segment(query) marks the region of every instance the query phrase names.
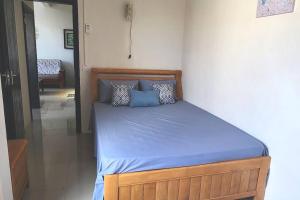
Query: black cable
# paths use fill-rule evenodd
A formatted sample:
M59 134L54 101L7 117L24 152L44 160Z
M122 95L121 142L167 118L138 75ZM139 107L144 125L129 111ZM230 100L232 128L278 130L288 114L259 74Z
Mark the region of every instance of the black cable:
M133 21L133 17L131 14L130 19L130 25L129 40L129 54L128 59L131 59L132 57L132 33Z

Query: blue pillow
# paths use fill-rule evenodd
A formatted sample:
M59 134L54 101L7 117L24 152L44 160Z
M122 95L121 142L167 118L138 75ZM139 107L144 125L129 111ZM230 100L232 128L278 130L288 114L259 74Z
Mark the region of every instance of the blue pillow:
M150 91L143 91L131 90L131 96L130 107L149 107L156 106L160 105L159 96L157 92L152 90Z
M98 83L99 92L98 90L99 101L102 103L111 103L112 99L112 84L121 84L132 85L136 86L133 88L137 89L138 87L138 81L136 80L129 80L127 81L123 80L117 81L119 80L99 80Z
M153 90L153 85L156 84L174 84L174 85L176 89L176 80L159 80L157 81L153 80L140 80L139 83L140 83L140 87L142 91Z

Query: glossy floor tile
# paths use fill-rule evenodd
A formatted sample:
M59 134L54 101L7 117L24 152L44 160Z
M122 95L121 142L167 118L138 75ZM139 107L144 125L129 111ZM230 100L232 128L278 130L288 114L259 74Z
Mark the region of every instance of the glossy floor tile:
M37 119L41 118L44 122L45 119L49 120L52 119L54 120L61 119L75 118L75 103L74 99L75 89L50 89L48 88L44 90L44 91L40 93L40 99L41 109L37 111Z
M35 110L36 114L41 116L36 118L28 129L26 136L29 142L28 149L28 161L30 186L25 192L23 200L87 200L92 199L92 195L96 174L96 161L93 156L93 140L91 134L83 134L77 135L75 131L75 109L74 98L68 97L69 91L60 91L55 92L51 90L51 95L47 95L43 96L42 112Z

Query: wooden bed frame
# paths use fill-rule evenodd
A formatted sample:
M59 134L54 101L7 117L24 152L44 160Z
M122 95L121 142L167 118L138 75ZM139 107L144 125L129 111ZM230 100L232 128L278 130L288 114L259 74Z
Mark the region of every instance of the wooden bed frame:
M229 161L203 165L175 168L129 173L109 175L104 176L104 186L105 200L235 200L254 196L254 200L264 200L266 183L271 160L270 156L262 157L240 160ZM98 79L127 80L135 80L139 79L156 80L165 80L170 78L177 80L177 95L179 99L183 98L181 77L182 73L180 70L149 70L127 69L101 68L93 68L91 71L91 89L93 103L97 100L99 91L98 84Z
M59 86L59 88L64 88L65 84L65 70L60 70L58 75L56 76L51 76L51 75L47 77L48 76L40 77L39 78L39 85L43 92L45 87L45 86L52 85L50 86L55 85Z

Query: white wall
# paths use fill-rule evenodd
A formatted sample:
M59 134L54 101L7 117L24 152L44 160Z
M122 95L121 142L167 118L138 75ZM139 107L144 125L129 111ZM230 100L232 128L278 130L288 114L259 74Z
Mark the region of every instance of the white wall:
M11 182L8 153L7 145L6 130L4 114L3 99L2 94L2 90L0 90L0 200L13 200ZM1 85L1 80L0 83L0 88L2 88Z
M35 23L37 35L37 55L38 59L58 59L62 60L64 68L66 72L66 87L74 87L74 63L73 50L68 49L64 49L64 38L63 29L73 29L72 9L72 5L55 4L51 7L47 6L48 4L38 2L34 2L35 19Z
M295 13L256 19L257 0L187 0L185 44L183 62L184 93L185 99L196 105L205 109L257 137L268 145L272 157L271 174L266 196L266 200L300 199L299 189L300 181L299 169L300 159L298 154L300 150L299 142L300 125L299 121L300 105L300 59L299 55L300 49L300 3L296 1Z
M81 87L82 120L84 133L88 130L91 104L90 99L90 84L89 80L90 76L89 72L91 67L119 67L173 69L181 67L184 24L185 0L133 0L134 6L133 37L133 56L131 60L128 60L129 30L129 24L124 17L124 9L126 0L91 0L87 1L79 0L80 39ZM91 32L87 34L83 34L83 23L91 24Z

